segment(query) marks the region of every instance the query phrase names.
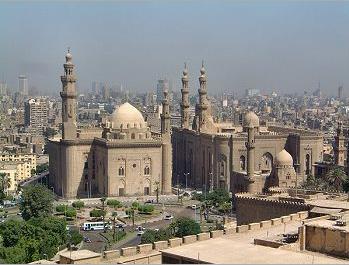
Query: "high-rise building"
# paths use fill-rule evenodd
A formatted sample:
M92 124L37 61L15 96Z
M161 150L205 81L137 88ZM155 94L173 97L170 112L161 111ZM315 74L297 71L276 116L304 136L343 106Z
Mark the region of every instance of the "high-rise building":
M338 99L341 99L343 94L343 86L339 86L338 89Z
M0 97L2 95L6 95L7 93L7 86L6 82L0 82Z
M28 80L26 76L24 75L19 75L18 79L19 81L19 92L24 96L28 96Z
M41 97L37 97L39 98L32 98L26 101L25 104L25 126L29 127L29 132L33 134L34 135L43 135L44 129L48 124L48 117L49 103L47 98Z
M164 91L169 91L169 81L166 79L160 79L159 81L158 79L157 88L157 103L161 103L163 100Z
M260 91L259 89L249 88L247 89L246 89L245 93L246 97L251 97L260 95Z

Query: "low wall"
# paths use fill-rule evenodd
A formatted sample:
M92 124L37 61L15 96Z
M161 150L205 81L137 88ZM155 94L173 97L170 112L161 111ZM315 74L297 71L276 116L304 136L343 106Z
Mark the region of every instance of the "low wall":
M349 257L349 232L331 228L320 227L309 225L305 225L305 249L308 250L323 253L344 257Z
M273 248L279 248L279 247L284 245L283 243L272 241L264 239L256 239L258 238L254 239L254 243L255 245L259 245Z
M237 225L256 223L265 220L269 220L274 218L278 218L302 211L309 211L310 206L304 203L300 202L284 200L272 199L273 198L257 197L248 193L235 194Z

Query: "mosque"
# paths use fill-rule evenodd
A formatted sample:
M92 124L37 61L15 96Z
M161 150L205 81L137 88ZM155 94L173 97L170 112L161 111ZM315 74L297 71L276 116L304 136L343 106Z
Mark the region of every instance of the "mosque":
M163 111L161 117L161 134L152 133L141 113L133 106L127 102L117 108L103 128L78 129L76 119L76 102L77 94L75 86L76 80L72 55L68 50L64 67L64 74L61 78L63 89L60 94L62 99L62 120L63 124L62 139L51 139L48 144L50 178L49 183L57 195L66 198L101 196L153 195L158 191L162 194L171 194L172 170L172 151L170 129L170 117L168 93L164 91L164 99L162 103Z
M262 193L270 186L293 187L300 184L310 174L314 174L315 163L323 161L323 135L318 132L265 124L261 124L257 115L250 111L246 111L242 124L215 122L211 114L211 106L207 94L207 75L203 64L200 71L199 82L200 86L198 90L199 99L195 109L195 115L192 125L189 119L189 74L186 66L182 77L181 128L173 128L172 138L173 156L173 185L179 184L207 191L216 188L223 188L235 194L241 192Z

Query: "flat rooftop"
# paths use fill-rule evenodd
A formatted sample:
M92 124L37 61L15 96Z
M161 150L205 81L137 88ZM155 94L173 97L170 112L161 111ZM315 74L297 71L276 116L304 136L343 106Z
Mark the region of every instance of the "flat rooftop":
M298 227L301 226L301 221L297 221L264 229L242 233L238 233L204 241L194 243L160 251L167 256L178 257L182 257L203 263L234 264L313 264L348 264L348 261L311 252L304 252L272 248L258 245L254 245L254 238L273 238L283 234L298 231Z
M313 200L306 200L306 203L312 206L315 206L325 208L340 209L349 210L349 202L347 201L343 201L332 199L327 199L329 200L323 199L315 199Z
M336 221L335 220L323 219L319 219L321 220L316 220L308 222L305 224L308 225L318 227L325 228L333 230L337 230L342 231L349 232L349 225L344 226L340 226L336 225Z

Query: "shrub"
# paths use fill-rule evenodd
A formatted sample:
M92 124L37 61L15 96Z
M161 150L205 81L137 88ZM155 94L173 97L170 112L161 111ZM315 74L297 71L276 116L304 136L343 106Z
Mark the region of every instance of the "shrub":
M61 204L62 205L57 205L56 208L56 212L64 213L68 207L69 206L65 205Z
M76 230L72 230L70 233L71 240L71 244L76 245L80 243L83 239L83 236L79 233L80 232Z
M132 207L133 209L137 209L140 205L139 202L136 201L132 203Z
M144 234L142 235L141 240L141 244L146 244L153 243L157 241L165 241L171 238L172 238L171 232L170 229L166 228L168 229L159 229L159 231L151 230L146 230Z
M75 209L76 208L80 209L84 207L84 202L82 201L76 201L72 203L72 205Z
M106 212L104 210L98 209L94 209L90 211L90 217L101 217L106 215Z
M201 229L199 224L194 220L190 218L186 217L181 217L177 219L169 226L173 234L177 237L182 237L184 236L197 234L201 232Z
M111 207L118 208L122 207L122 203L120 201L113 199L109 199L111 200L107 200L107 205Z
M71 218L72 218L76 217L77 213L75 209L72 207L68 207L65 213L65 216Z
M138 211L141 213L150 213L154 211L154 206L152 205L139 205L138 207Z

